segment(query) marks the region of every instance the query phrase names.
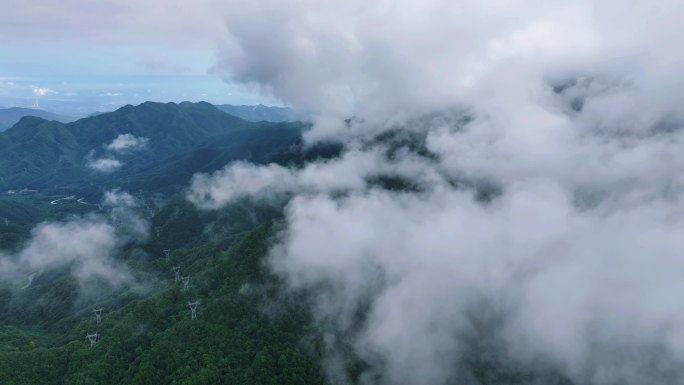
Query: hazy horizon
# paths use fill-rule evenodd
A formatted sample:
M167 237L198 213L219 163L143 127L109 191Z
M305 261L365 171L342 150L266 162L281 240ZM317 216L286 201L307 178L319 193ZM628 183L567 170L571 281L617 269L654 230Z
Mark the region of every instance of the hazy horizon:
M139 104L146 101L161 102L204 101L214 104L253 105L261 104L275 106L283 106L279 101L261 95L247 87L229 84L212 75L118 75L114 76L86 76L16 77L0 78L0 108L14 107L37 108L68 116L81 117L97 112L109 112L127 104Z
M268 90L253 84L242 84L227 79L226 74L214 69L219 44L217 38L224 28L219 13L214 12L212 1L185 3L181 1L160 2L156 1L105 1L94 3L72 0L55 3L43 0L24 1L6 0L0 6L0 106L39 108L61 114L79 117L95 112L105 112L126 104L137 104L144 101L167 102L196 101L204 100L214 104L257 105L283 105L282 101L273 97Z

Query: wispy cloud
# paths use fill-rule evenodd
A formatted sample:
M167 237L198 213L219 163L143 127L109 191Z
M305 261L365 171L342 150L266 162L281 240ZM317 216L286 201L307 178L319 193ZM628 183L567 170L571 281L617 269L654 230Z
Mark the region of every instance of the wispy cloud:
M87 164L89 168L99 172L108 173L112 172L120 168L123 164L119 160L112 158L99 158L97 159L90 159Z
M126 244L145 241L149 225L133 211L136 202L129 194L119 191L108 191L103 205L109 209L108 215L92 214L74 218L67 221L53 221L40 223L31 232L31 237L20 250L13 254L0 253L0 274L7 278L12 279L32 273L47 271L60 268L69 267L82 284L87 284L90 280L95 279L113 286L117 286L132 282L132 276L126 266L116 261L113 257Z
M123 93L115 92L105 92L98 95L101 97L116 97L125 95Z

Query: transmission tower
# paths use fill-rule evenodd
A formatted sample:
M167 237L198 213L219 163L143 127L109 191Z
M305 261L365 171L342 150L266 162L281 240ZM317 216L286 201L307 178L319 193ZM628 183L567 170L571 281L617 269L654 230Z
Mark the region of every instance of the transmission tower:
M32 283L35 277L36 273L31 273L33 274L29 274L29 275L27 278L27 283L21 288L24 289L25 289L29 287Z
M170 259L171 250L172 249L165 249L163 250L165 257L165 258L168 263L169 257Z
M172 269L175 275L175 282L179 282L180 280L180 266L173 266Z
M86 339L90 342L90 347L94 346L98 339L99 338L99 334L97 333L89 333L86 335Z
M97 308L99 309L94 309L94 313L96 317L96 323L99 325L101 323L101 319L103 312L103 308Z
M185 277L181 277L182 283L183 281L183 290L186 292L189 286L189 282L191 277L189 276L183 276Z
M194 301L192 302L188 302L188 306L190 307L191 311L191 320L196 320L196 309L200 302L198 301Z

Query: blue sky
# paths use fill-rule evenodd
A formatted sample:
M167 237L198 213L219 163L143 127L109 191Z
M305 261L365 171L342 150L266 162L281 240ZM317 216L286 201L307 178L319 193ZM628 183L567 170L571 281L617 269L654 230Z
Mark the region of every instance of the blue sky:
M3 0L0 6L0 107L38 107L64 114L78 116L98 111L108 111L125 104L135 104L148 100L164 102L195 101L205 100L213 103L248 104L281 104L254 87L227 82L220 77L211 73L218 38L222 32L221 19L212 14L211 0L193 2L148 0L97 1L67 0L57 2L46 0Z

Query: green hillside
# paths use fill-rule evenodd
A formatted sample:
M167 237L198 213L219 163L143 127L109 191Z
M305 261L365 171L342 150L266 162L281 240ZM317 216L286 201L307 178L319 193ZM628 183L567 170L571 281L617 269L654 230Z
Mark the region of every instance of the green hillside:
M166 191L186 185L192 172L199 170L214 170L231 160L242 159L262 159L299 143L306 125L299 123L251 123L225 113L208 103L147 103L136 106L125 106L111 113L102 114L65 124L33 117L24 117L14 126L0 135L0 190L25 189L53 190L63 188L72 190L93 189L100 191L113 186L136 183L136 188L158 189ZM146 140L147 144L143 150L116 152L107 150L107 145L120 135L129 135ZM99 158L116 159L120 167L107 172L101 172L89 166L90 162Z
M319 357L321 345L308 328L312 327L304 303L282 298L279 282L265 272L263 261L282 212L281 206L242 202L218 211L200 211L184 199L183 192L194 172L217 170L232 161L275 162L286 165L300 165L309 160L337 156L340 146L332 145L304 148L301 135L308 127L300 123L251 123L227 114L206 103L146 103L66 124L27 116L0 136L0 183L6 192L0 193L0 250L10 251L21 247L31 235L32 227L43 221L66 221L74 216L101 212L97 205L106 189L119 188L133 193L148 206L137 209L150 224L151 236L144 244L124 248L113 258L131 269L136 283L115 287L90 282L86 287L74 278L75 264L34 272L29 285L20 289L21 276L0 282L0 384L324 384ZM143 150L112 154L124 164L120 169L104 175L87 168L85 161L123 133L150 139ZM187 292L175 279L172 266L180 266L183 275L192 276ZM103 323L96 324L93 308L104 307ZM192 320L188 302L199 301L196 320ZM100 338L91 348L85 334L98 332ZM264 306L279 310L264 312ZM166 259L164 249L173 250Z
M324 382L316 358L318 341L303 343L307 330L307 313L300 308L280 302L281 309L278 314L266 315L259 305L274 300L277 288L262 269L262 259L266 252L272 226L267 223L247 232L237 234L221 243L177 249L169 261L153 260L146 264L144 271L157 282L147 295L136 295L125 292L107 300L102 323L98 326L88 304L70 307L66 304L74 294L69 283L52 283L54 311L66 308L68 314L56 313L59 319L38 328L25 329L8 323L12 318L7 313L0 329L0 383L7 384L319 384ZM174 282L171 267L174 263L182 266L184 274L192 275L191 287L185 292L181 283ZM85 335L96 330L101 337L92 348L85 339ZM199 300L196 320L192 320L187 302ZM37 306L27 303L23 312L29 313ZM68 318L66 327L54 328ZM34 317L54 312L35 312ZM6 295L0 304L7 308ZM246 286L256 288L252 292L244 290Z
M58 121L64 123L75 121L76 118L60 115L50 112L38 109L15 107L9 108L0 108L0 131L3 131L11 127L18 122L23 116L30 116L42 118L42 119Z

